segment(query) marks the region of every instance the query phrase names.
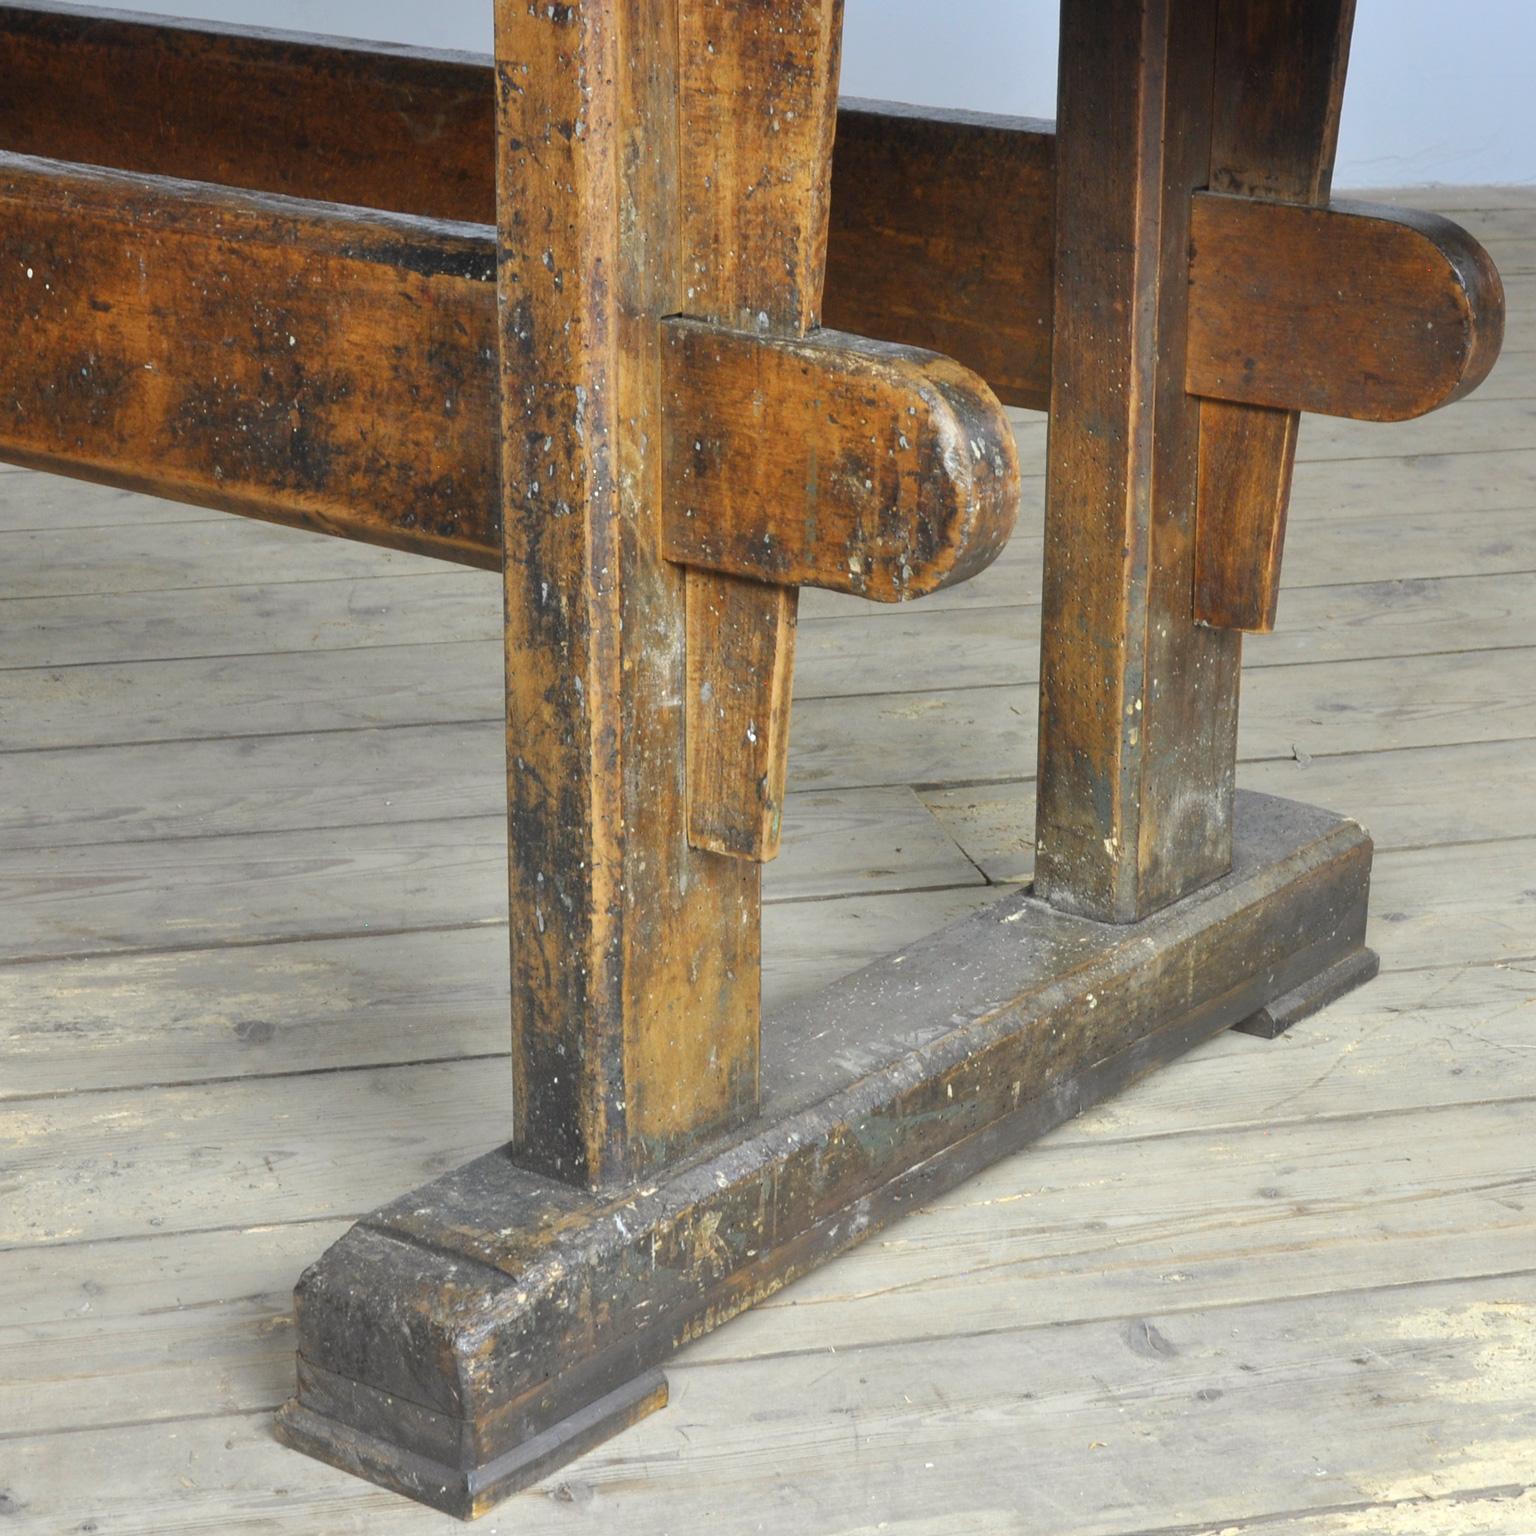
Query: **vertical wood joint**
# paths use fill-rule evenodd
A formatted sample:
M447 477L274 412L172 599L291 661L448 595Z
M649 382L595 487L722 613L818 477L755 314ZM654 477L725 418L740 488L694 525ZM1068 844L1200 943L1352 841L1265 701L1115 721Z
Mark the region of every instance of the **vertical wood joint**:
M682 146L684 314L764 335L802 336L818 324L825 273L843 0L686 0L679 11L683 94ZM778 853L786 779L797 591L692 569L687 572L687 814L690 841L700 848L756 863Z
M1356 0L1221 0L1209 185L1213 191L1307 205L1328 205ZM1199 494L1196 547L1195 614L1202 623L1230 630L1263 633L1274 629L1299 422L1297 411L1206 399L1200 403Z

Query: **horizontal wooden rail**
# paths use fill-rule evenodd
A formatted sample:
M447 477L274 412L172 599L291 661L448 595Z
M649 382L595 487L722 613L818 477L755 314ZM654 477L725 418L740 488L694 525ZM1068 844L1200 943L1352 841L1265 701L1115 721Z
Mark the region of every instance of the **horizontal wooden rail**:
M829 326L939 351L979 373L1005 403L1040 410L1049 408L1054 295L1055 195L1055 135L1050 122L845 100L840 116L834 165L824 318Z
M0 5L0 150L437 218L489 224L495 221L493 72L488 57L315 37L79 6L34 3Z
M501 566L494 236L490 229L0 154L0 309L13 316L21 345L0 351L0 459L487 568ZM669 557L684 563L779 584L820 586L893 602L917 596L977 571L999 553L1017 514L1018 474L1012 435L997 402L978 377L933 354L820 330L804 341L757 337L678 320L668 323Z
M0 5L0 149L426 217L490 224L494 212L493 77L489 59L42 3ZM1407 214L1377 218L1315 210L1309 225L1275 204L1207 196L1196 210L1190 389L1220 399L1282 398L1293 407L1376 419L1429 409L1473 385L1497 351L1498 286L1485 257L1456 226ZM1044 410L1050 398L1056 143L1050 123L845 100L838 121L824 319L833 328L939 351L980 374L1004 402ZM1416 315L1436 317L1431 345L1412 333ZM1346 277L1350 302L1329 304L1330 283Z
M495 248L486 229L0 154L0 304L14 342L0 351L0 456L13 462L478 566L500 568Z
M494 79L489 58L46 3L0 5L0 150L317 200L489 225L494 221ZM824 319L829 326L943 352L981 373L1005 402L1043 408L1049 396L1055 142L1047 123L847 101L839 115Z

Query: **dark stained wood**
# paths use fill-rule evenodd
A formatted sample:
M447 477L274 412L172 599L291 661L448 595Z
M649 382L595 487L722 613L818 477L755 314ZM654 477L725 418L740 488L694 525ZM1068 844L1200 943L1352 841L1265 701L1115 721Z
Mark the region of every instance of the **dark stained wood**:
M1064 909L1119 923L1141 917L1223 874L1229 862L1239 656L1238 637L1195 624L1192 590L1198 407L1184 390L1190 197L1208 176L1215 15L1210 0L1079 0L1063 10L1052 416L1046 514L1036 886L1043 896Z
M799 342L764 343L753 337L679 320L668 325L663 549L675 561L773 583L844 591L882 602L904 602L975 576L999 555L1014 526L1020 501L1017 452L1009 422L988 389L971 372L932 354L823 331Z
M494 223L494 91L489 59L482 57L35 1L0 6L0 150L452 220Z
M842 0L695 0L679 9L680 169L682 265L687 316L762 336L801 337L819 324L842 27ZM770 586L693 568L687 573L687 817L690 840L696 847L759 862L775 857L779 848L787 770L790 704L798 593L790 584ZM679 425L669 372L666 462L675 464L674 429ZM746 445L753 457L772 441L773 429L757 421ZM668 478L663 490L663 515L673 520L679 488ZM669 364L678 350L675 337L668 347Z
M492 223L494 218L492 70L480 57L42 3L0 6L0 149L447 219ZM849 100L838 111L825 317L836 328L938 350L979 372L1006 403L1044 409L1048 404L1054 264L1055 134L1049 122ZM1344 0L1228 0L1222 14L1211 184L1216 190L1271 200L1324 201L1346 41ZM1234 302L1223 273L1205 273L1210 305ZM797 295L809 292L803 275L787 274ZM754 196L735 207L762 210L769 201ZM700 164L708 166L707 139L699 135ZM798 221L781 226L799 241ZM705 198L696 207L718 220Z
M26 344L0 353L0 459L494 570L502 566L496 398L494 244L476 228L0 154L0 296ZM974 378L926 355L823 333L789 353L771 339L691 326L668 349L669 410L695 411L697 419L670 418L670 435L685 446L708 439L717 465L738 474L756 447L820 452L827 467L818 504L802 483L775 509L792 539L807 533L803 510L815 503L825 519L824 540L777 563L696 526L713 569L893 598L932 589L986 563L985 541L1005 538L1014 492L987 479L997 455L1013 455L1006 422ZM783 494L794 462L770 450L754 483ZM904 426L888 434L893 457L869 455L875 407ZM694 490L697 455L687 453L668 496ZM742 417L743 392L772 384L757 413ZM843 423L806 409L808 400L836 403ZM872 570L850 570L850 553L868 551ZM966 432L989 456L981 465L960 440ZM828 541L838 527L856 544L837 552ZM901 524L901 516L933 519L931 531ZM711 510L744 512L741 493ZM729 375L693 379L690 367Z
M1217 192L1315 206L1328 203L1356 0L1220 0L1210 185ZM1224 401L1202 405L1195 603L1201 620L1223 628L1264 632L1274 628L1286 521L1299 423L1293 401L1238 404Z
M0 154L0 297L17 343L0 350L0 455L14 462L475 565L499 567L493 247L472 228Z
M1481 383L1497 359L1503 336L1504 298L1500 279L1485 251L1459 226L1432 214L1343 202L1321 210L1204 193L1194 198L1187 388L1208 398L1371 421L1409 420L1461 398Z
M564 1182L594 1186L638 1175L752 1113L757 1101L760 866L690 848L686 835L684 781L684 571L664 559L659 544L662 418L660 319L683 309L685 286L679 263L676 26L670 0L528 8L521 0L499 0L496 8L502 187L500 228L506 567L507 742L510 819L514 1133L519 1162Z
M1380 958L1373 950L1363 946L1303 982L1290 992L1271 1000L1261 1009L1233 1026L1234 1031L1263 1039L1277 1039L1296 1025L1375 978L1380 971Z
M301 1385L279 1420L280 1433L310 1452L458 1515L475 1515L528 1481L531 1453L577 1454L605 1405L635 1401L624 1389L691 1340L1181 1052L1342 968L1362 951L1372 846L1355 824L1285 802L1241 796L1234 873L1207 890L1127 930L1070 917L1020 892L769 1020L764 1034L764 1117L698 1159L635 1188L596 1197L523 1172L497 1151L363 1219L306 1273L297 1295Z
M1053 123L845 99L839 118L834 170L825 319L831 327L940 351L978 372L1006 404L1042 410L1049 407L1055 247L1055 139Z
M1273 631L1278 605L1280 570L1300 421L1299 412L1208 400L1200 407L1211 428L1200 435L1195 610L1199 622L1234 631L1265 633Z

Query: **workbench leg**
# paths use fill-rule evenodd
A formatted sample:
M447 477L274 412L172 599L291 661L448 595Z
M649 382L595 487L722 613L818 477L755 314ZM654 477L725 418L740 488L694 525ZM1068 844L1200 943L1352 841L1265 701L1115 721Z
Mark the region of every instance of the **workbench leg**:
M1057 156L1056 299L1044 565L1036 889L1059 908L1110 922L1134 922L1221 875L1229 868L1241 637L1196 623L1193 588L1199 406L1184 386L1191 195L1209 176L1217 0L1077 0L1063 7Z
M680 254L678 29L670 0L592 0L560 6L497 5L508 757L515 1156L528 1168L590 1188L639 1176L757 1108L760 866L690 847L685 816L686 575L660 553L661 318L687 308Z

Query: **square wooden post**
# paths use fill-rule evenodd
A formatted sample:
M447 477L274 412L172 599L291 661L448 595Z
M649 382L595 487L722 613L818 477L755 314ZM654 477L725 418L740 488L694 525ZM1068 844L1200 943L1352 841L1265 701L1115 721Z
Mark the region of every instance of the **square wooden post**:
M664 14L671 0L592 0L552 7L502 0L496 6L498 213L502 378L514 1139L519 1160L558 1179L596 1186L666 1157L696 1132L751 1110L755 1097L758 890L754 869L690 852L682 829L682 716L683 663L683 574L662 562L652 531L659 518L657 458L646 447L659 436L659 319L680 306L676 256L676 30Z
M1184 384L1191 194L1208 181L1217 0L1077 0L1063 7L1058 135L1055 323L1045 546L1036 889L1057 907L1104 921L1133 922L1222 875L1230 867L1240 637L1196 623L1193 593L1199 406Z

